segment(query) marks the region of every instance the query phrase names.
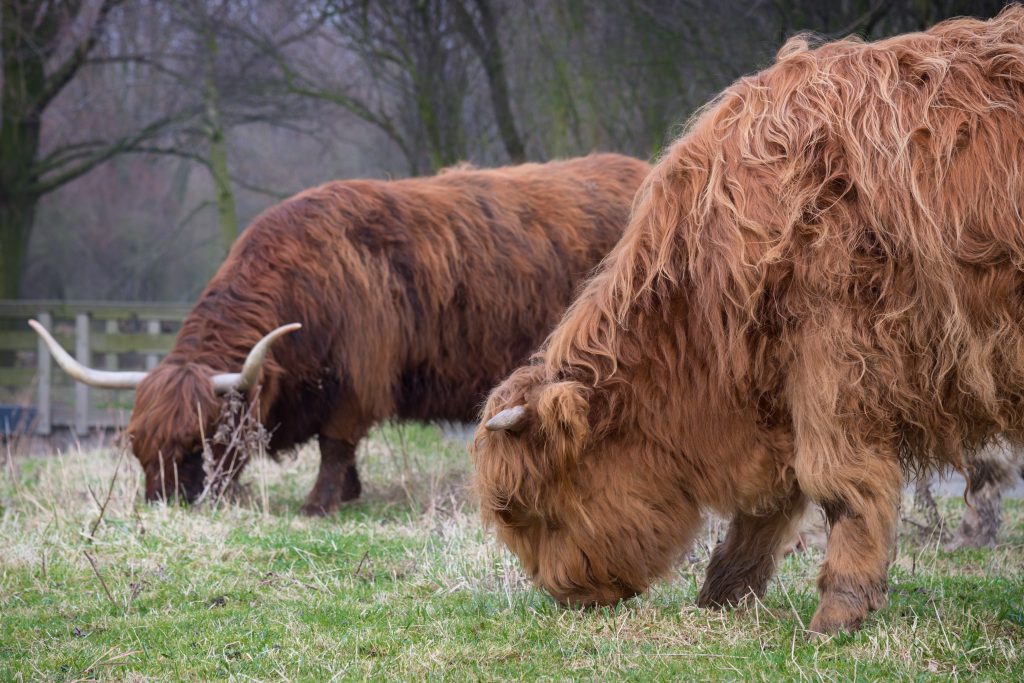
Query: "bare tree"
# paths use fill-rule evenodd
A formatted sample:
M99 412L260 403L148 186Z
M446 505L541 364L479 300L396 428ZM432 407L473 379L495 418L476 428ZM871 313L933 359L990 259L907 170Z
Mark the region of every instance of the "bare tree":
M443 0L404 0L392 2L339 2L330 24L334 43L354 57L360 68L360 77L342 87L347 101L353 103L358 98L362 103L348 107L350 112L381 124L406 157L410 174L417 174L455 163L466 157L466 135L464 113L471 86L468 51Z
M495 5L491 0L451 0L451 5L460 31L479 58L485 73L496 123L509 158L514 164L526 161L526 149L517 127L511 104L501 37L498 27L499 19Z
M197 52L203 56L202 100L204 107L203 131L208 141L208 167L215 186L219 228L225 252L231 246L238 234L238 223L235 198L229 172L225 130L222 115L221 91L218 83L216 66L220 59L219 44L214 17L202 12L199 16L198 36L201 49ZM189 3L201 12L205 8L203 3Z
M261 122L288 127L303 116L295 98L264 76L275 65L262 46L248 39L254 25L273 33L278 45L303 39L323 19L314 6L296 15L288 3L239 3L226 0L171 0L166 2L107 0L4 0L0 17L0 45L3 73L0 131L0 299L17 297L40 199L112 159L127 153L174 155L206 167L213 182L223 254L239 231L234 188L238 181L229 170L229 134L233 127ZM106 91L117 103L95 96Z
M486 130L491 126L489 116L483 124L478 114L479 104L474 95L479 70L471 50L453 15L448 0L402 0L394 3L369 0L327 0L331 13L317 45L307 46L304 63L301 67L281 62L278 67L291 92L304 97L329 102L379 129L405 158L408 174L415 175L450 165L468 157L471 145L485 146Z
M240 181L229 169L229 133L233 128L260 123L284 127L297 125L305 113L296 97L287 92L280 81L270 73L286 45L304 39L319 28L326 15L312 7L306 12L294 13L288 4L262 3L240 3L229 0L168 0L153 7L155 11L165 14L164 23L174 37L163 49L116 58L143 64L152 69L180 99L190 102L194 116L175 129L172 143L161 148L149 147L146 152L183 156L207 168L213 185L222 248L225 253L238 235L239 229L234 187ZM268 44L273 50L273 57L268 52Z
M128 132L108 139L77 139L44 149L42 135L45 112L87 64L100 42L110 14L121 0L35 2L31 0L5 0L0 5L0 49L3 73L0 131L0 299L17 297L37 205L41 197L88 172L113 156L136 148L159 134L183 115L181 111L163 112Z

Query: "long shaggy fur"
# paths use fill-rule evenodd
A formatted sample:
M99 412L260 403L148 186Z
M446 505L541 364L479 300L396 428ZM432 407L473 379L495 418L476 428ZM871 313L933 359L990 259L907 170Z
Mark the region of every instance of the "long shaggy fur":
M265 369L259 403L264 422L272 432L271 448L277 452L319 435L324 458L337 461L322 470L306 511L325 512L359 491L353 463L355 445L373 423L385 418L466 420L474 418L488 389L534 349L560 318L579 282L615 244L627 222L631 200L650 167L644 162L618 155L596 154L580 159L486 170L460 167L427 179L333 182L304 192L266 211L244 232L184 323L173 350L140 386L129 430L135 453L146 471L149 498L179 489L191 500L203 489L199 442L220 412L221 401L209 386L210 373L238 370L252 345L277 325L300 321L304 327L276 343Z
M478 431L473 449L483 513L539 584L567 603L603 603L643 590L686 549L705 505L735 516L729 536L713 557L700 603L721 606L764 591L777 551L809 498L822 504L833 527L819 585L823 599L810 628L825 633L858 626L869 611L883 604L903 472L954 464L999 433L1019 444L1024 418L1024 10L1013 6L991 21L953 20L919 33L868 44L850 38L812 49L804 36L788 41L772 68L737 82L709 105L666 153L645 182L625 235L530 364L518 370L492 393L483 418L515 404L526 404L529 424L519 433Z

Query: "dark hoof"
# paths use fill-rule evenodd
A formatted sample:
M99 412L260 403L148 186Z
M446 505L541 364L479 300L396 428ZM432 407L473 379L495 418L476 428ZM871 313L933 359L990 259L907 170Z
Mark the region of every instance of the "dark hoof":
M702 608L715 609L725 609L737 606L757 595L753 588L745 584L732 586L720 585L714 587L706 582L697 598L697 605Z
M301 507L300 511L303 516L312 517L323 517L328 516L333 513L338 509L339 505L324 505L317 503L313 503L307 502Z
M350 478L344 484L341 490L335 489L328 492L319 492L315 489L311 492L307 501L300 510L303 515L311 517L322 517L332 515L345 504L357 500L361 493L361 485L357 478Z

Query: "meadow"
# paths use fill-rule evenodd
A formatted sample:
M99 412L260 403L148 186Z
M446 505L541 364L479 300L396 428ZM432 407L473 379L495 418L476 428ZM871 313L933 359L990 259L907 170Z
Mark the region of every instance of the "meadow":
M133 458L114 445L29 456L10 448L1 455L0 514L0 680L207 680L486 679L774 680L929 679L1024 680L1024 500L1009 500L998 549L945 551L937 537L921 537L912 523L905 524L891 576L890 604L855 634L809 642L805 629L817 603L814 581L822 550L814 546L785 558L765 599L726 613L699 609L694 603L714 540L724 532L722 522L711 521L692 552L653 590L614 608L584 611L562 609L530 585L515 559L484 532L466 486L470 468L464 445L431 426L408 425L379 427L360 449L364 497L327 519L306 519L297 513L315 475L318 455L312 446L279 463L259 459L246 470L242 491L195 508L143 502L140 471ZM964 502L951 496L938 500L945 517L955 523Z

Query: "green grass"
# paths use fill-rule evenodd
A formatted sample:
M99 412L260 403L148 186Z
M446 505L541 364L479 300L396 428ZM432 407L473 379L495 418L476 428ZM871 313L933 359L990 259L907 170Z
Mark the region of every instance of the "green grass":
M197 509L143 503L137 464L112 449L37 457L9 457L0 478L0 680L163 679L322 680L372 677L474 679L901 679L952 678L1024 680L1024 504L1008 502L1001 546L995 550L944 552L938 544L904 536L891 576L891 603L856 634L808 643L804 630L817 604L814 579L822 553L814 548L787 558L763 602L728 612L704 611L693 606L711 545L723 527L713 522L687 561L645 595L609 610L575 611L559 609L524 578L514 558L483 533L465 486L469 468L463 447L445 441L434 427L377 429L360 454L365 497L327 520L306 520L297 513L315 474L318 454L310 447L284 463L257 462L246 472L246 499ZM947 518L955 522L963 503L948 498L940 501ZM101 520L96 523L108 490L112 493Z

